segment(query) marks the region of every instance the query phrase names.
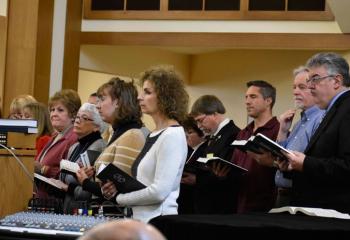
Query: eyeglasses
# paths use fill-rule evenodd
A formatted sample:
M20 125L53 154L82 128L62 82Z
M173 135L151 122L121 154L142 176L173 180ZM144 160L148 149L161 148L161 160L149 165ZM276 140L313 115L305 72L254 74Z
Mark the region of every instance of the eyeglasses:
M82 122L80 123L90 121L95 121L93 119L89 118L88 117L83 115L84 116L80 116L78 114L75 118L75 121L79 120L79 122Z
M316 84L320 82L322 80L328 78L332 78L336 76L334 75L325 75L327 76L319 77L313 77L309 78L306 82L308 83L306 84Z
M194 118L195 122L198 124L202 124L205 119L208 115L204 115L206 114L199 116Z

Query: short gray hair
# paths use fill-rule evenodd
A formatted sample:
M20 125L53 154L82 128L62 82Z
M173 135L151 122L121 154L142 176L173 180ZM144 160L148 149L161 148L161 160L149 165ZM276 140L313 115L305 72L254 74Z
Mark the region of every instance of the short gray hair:
M329 74L335 74L333 75L339 74L343 76L343 85L348 87L350 85L349 66L346 60L340 55L336 53L331 52L328 52L324 53L319 53L313 56L308 60L306 64L308 68L325 66Z
M97 125L99 127L99 131L102 133L104 132L107 127L106 123L103 121L96 107L96 105L89 103L85 103L80 107L79 112L81 111L85 111L91 113L93 121L93 123Z
M293 70L293 76L295 77L301 73L309 73L309 69L305 66L300 66L296 68Z

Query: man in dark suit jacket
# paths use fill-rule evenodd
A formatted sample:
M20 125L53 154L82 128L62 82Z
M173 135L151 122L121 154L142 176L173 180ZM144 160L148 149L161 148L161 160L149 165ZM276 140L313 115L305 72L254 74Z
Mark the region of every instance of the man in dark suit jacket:
M206 133L208 138L207 143L207 147L205 150L205 156L211 155L223 158L230 161L233 151L231 144L235 139L240 129L235 125L233 121L225 117L225 108L220 100L216 96L210 95L205 95L196 100L191 109L191 114L194 118L199 128ZM234 203L236 199L236 194L233 187L234 183L230 175L225 176L230 169L226 166L221 166L220 164L212 168L207 168L203 167L201 171L197 171L196 176L195 201L195 212L201 214L227 214L235 212Z
M318 128L310 140L308 145L303 153L297 152L288 155L289 162L288 166L288 170L293 170L293 187L292 204L298 206L329 208L344 212L350 212L350 93L347 88L350 85L349 66L345 59L339 55L334 53L319 53L308 60L307 65L310 71L310 76L308 83L317 105L322 109L326 110L325 115ZM286 170L286 165L281 167Z

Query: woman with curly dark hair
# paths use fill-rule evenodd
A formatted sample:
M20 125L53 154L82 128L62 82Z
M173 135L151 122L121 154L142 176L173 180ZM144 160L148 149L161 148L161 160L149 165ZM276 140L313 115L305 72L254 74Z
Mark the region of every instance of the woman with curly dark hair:
M177 198L179 194L179 189L181 177L187 154L187 146L185 133L183 127L179 124L185 119L188 108L188 96L183 82L179 76L172 68L166 67L155 67L146 71L141 78L142 90L138 97L142 112L151 116L155 123L156 128L148 136L144 147L132 166L132 173L135 178L147 186L144 189L123 194L118 192L118 187L112 184L105 184L102 191L107 195L112 195L119 205L132 207L133 213L133 218L146 222L157 216L172 214L177 214Z

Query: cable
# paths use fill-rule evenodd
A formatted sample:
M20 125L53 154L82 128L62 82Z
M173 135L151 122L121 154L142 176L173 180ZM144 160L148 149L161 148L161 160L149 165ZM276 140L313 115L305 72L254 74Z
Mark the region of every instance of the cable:
M2 147L8 151L8 152L12 154L12 155L16 160L24 171L26 175L30 180L32 182L36 192L38 192L37 187L34 182L34 178L33 178L28 170L21 160L19 159L13 151L6 146L0 143L0 147Z

